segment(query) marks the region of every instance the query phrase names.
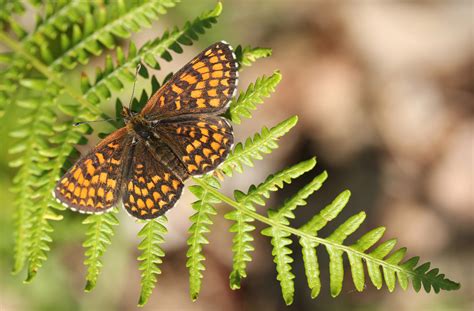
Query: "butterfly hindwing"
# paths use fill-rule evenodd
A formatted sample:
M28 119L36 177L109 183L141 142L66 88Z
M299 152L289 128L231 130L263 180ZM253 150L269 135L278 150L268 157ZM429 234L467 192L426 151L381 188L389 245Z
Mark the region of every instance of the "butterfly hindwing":
M191 114L214 113L224 112L237 87L238 79L238 65L231 47L227 42L218 42L207 48L187 64L180 70L151 97L141 112L147 119L164 119L175 116L186 114Z
M124 163L127 161L128 139L126 128L121 128L108 136L90 152L78 160L64 175L57 183L53 193L57 200L74 210L85 213L100 213L108 210L116 204L119 198Z
M166 142L185 165L187 172L191 175L201 175L213 170L225 160L233 144L233 135L232 128L228 121L223 117L208 115L209 116L184 117L166 121L156 128L160 137Z
M135 145L134 156L127 179L125 181L125 187L123 195L123 204L128 213L137 218L142 219L146 219L155 218L161 215L174 206L180 197L183 189L183 179L188 178L183 168L176 167L173 171L172 166L177 165L182 166L178 159L171 153L166 153L167 150L159 149L157 153L148 145L144 142L140 142ZM182 170L185 175L179 175Z

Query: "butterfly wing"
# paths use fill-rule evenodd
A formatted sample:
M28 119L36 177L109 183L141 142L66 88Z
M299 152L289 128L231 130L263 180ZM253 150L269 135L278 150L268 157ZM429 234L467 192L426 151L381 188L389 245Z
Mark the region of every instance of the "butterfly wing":
M180 70L151 97L140 113L149 120L157 120L185 114L218 113L224 112L228 105L236 90L238 79L237 61L231 46L225 42L218 42L207 48L187 64Z
M200 116L184 116L172 119L165 120L159 124L156 128L158 135L173 151L185 165L188 174L193 175L202 175L215 169L218 165L224 161L233 145L233 136L232 127L226 119L222 117L211 115L202 115Z
M74 210L84 213L101 213L108 210L116 204L119 198L121 189L122 173L124 169L127 158L130 145L126 128L121 128L108 136L102 141L90 152L78 160L64 175L58 182L53 192L53 194L60 203Z
M189 176L180 160L174 154L167 145L157 140L155 141L140 141L135 145L134 156L125 184L125 188L123 196L123 201L125 209L133 216L140 219L146 219L155 218L163 214L175 205L181 195L183 187L183 181Z

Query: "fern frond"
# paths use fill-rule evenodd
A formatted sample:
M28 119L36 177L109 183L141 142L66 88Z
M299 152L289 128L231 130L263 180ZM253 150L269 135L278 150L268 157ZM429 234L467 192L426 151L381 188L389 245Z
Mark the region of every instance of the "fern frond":
M243 172L243 164L253 168L253 160L262 160L262 154L268 154L278 147L277 140L290 131L296 124L298 119L295 115L281 122L270 129L264 127L261 132L254 135L253 138L249 138L243 143L238 143L234 148L231 153L218 169L228 176L232 176L234 171L241 173Z
M61 33L66 31L72 25L79 24L82 19L85 15L90 14L91 9L94 4L93 2L78 0L66 1L68 0L61 0L57 1L44 3L44 15L38 14L35 29L25 37L22 41L27 47L36 49L46 42L47 39L54 39ZM35 47L31 46L35 43Z
M110 55L106 57L104 69L97 72L94 83L90 83L90 79L83 74L81 86L84 96L90 101L97 104L102 99L109 99L113 91L121 91L125 82L133 82L135 70L139 63L143 63L153 68L158 69L160 68L158 57L168 61L172 60L171 51L181 53L182 49L181 45L190 45L199 38L198 34L202 34L215 23L222 10L220 2L213 10L204 13L191 22L186 23L181 29L175 29L172 31L166 31L162 37L145 43L139 50L131 42L127 57L119 46L116 50L116 55L117 63L114 64ZM148 74L145 66L142 66L141 75L147 78Z
M246 263L251 260L250 252L254 250L251 244L253 238L250 233L256 228L250 224L255 220L239 210L235 210L226 214L225 218L235 222L231 227L230 231L235 233L233 240L233 269L230 276L230 288L235 289L240 288L240 283L241 279L246 277ZM285 183L291 183L291 180L298 177L304 173L312 169L316 163L315 158L302 162L268 177L264 182L257 186L252 185L246 194L237 190L234 193L235 200L244 208L255 213L255 208L252 204L256 204L264 206L265 202L264 198L268 198L271 191L276 191L284 186Z
M270 77L262 76L256 80L255 83L251 83L247 89L244 93L240 93L237 99L232 102L229 109L230 116L232 121L237 124L241 123L241 117L250 118L251 116L251 112L256 109L257 104L263 103L263 99L270 96L270 94L274 92L276 87L281 80L282 77L280 71L275 71Z
M9 135L21 139L9 151L12 155L22 151L23 155L10 163L11 166L20 168L14 180L13 191L17 193L17 207L16 214L17 228L15 248L15 263L13 271L18 273L24 265L27 256L29 260L29 265L27 281L32 279L46 257L45 253L49 250L47 244L51 239L49 235L52 229L47 220L57 220L62 217L54 213L51 209L64 209L51 200L51 184L55 184L55 177L47 174L54 170L51 166L51 158L57 155L56 150L51 150L48 144L49 140L54 134L53 125L56 121L52 108L52 100L47 96L41 99L33 99L19 101L19 105L28 113L26 117L19 120L19 127ZM38 86L43 85L38 81Z
M13 273L18 273L23 267L27 257L30 243L29 234L30 230L33 225L31 215L33 210L31 200L34 196L35 190L35 186L38 182L38 178L43 172L37 165L35 154L39 144L42 140L40 128L44 126L42 121L38 112L41 104L39 100L32 99L19 102L19 104L22 108L31 113L19 120L19 127L14 131L10 133L10 136L21 140L9 149L9 154L14 154L23 153L23 156L17 158L8 164L12 167L19 168L18 172L13 180L13 186L12 191L17 194L15 202L16 206L15 217L16 229L15 234L14 261ZM43 103L47 104L48 100Z
M190 191L199 199L191 205L196 212L190 217L192 224L188 230L189 236L187 243L189 247L186 255L188 259L187 260L186 265L189 271L190 295L193 301L197 299L200 292L203 276L201 271L205 270L205 265L201 262L205 260L202 246L209 243L205 235L206 233L210 232L209 226L213 224L211 217L217 214L216 209L211 205L220 203L221 201L200 186L195 185L190 187Z
M308 285L311 290L311 297L314 299L319 295L321 284L319 277L319 267L316 249L316 247L320 244L311 239L303 236L299 238L299 242L302 247L303 260L304 264L305 272L307 279ZM310 235L315 236L319 230L325 226L328 222L335 218L348 202L350 197L350 192L346 190L336 197L331 204L327 206L316 215L313 218L300 228L301 231Z
M88 216L83 222L83 224L88 225L87 238L83 245L86 250L85 253L86 258L84 262L87 268L85 291L91 291L96 285L97 279L103 265L101 259L106 250L107 246L111 243L111 239L114 234L113 226L117 226L119 223L116 215L117 211L114 207L114 210L104 214Z
M33 55L37 54L41 46L50 44L47 40L51 40L55 39L60 31L65 32L70 25L79 23L86 14L90 13L91 2L77 0L71 1L59 0L61 1L47 2L44 5L44 16L38 14L37 19L37 23L34 30L28 33L18 25L14 27L19 34L20 41L24 49ZM27 60L17 54L15 54L7 64L7 68L2 73L3 78L0 82L0 116L6 107L15 101L17 89L20 80L28 73L30 64ZM9 22L14 23L15 21L8 16Z
M248 46L244 48L240 46L238 46L235 51L237 59L240 65L243 66L247 67L252 65L252 63L261 58L265 58L271 56L272 50L269 48L252 48Z
M138 302L138 306L142 306L146 304L154 288L157 281L157 275L161 274L161 270L159 266L162 262L162 257L166 256L161 246L164 241L164 236L167 232L166 226L167 222L167 219L164 215L155 219L148 221L143 227L137 235L143 239L137 248L143 252L138 258L141 262L138 269L142 271L141 276L141 288L140 297Z
M258 187L252 186L248 194L236 191L234 200L227 198L201 180L197 180L198 185L213 194L220 200L234 207L234 211L225 216L237 222L232 227L232 232L237 232L234 236L234 267L231 277L231 288L239 288L241 278L245 277L245 265L251 258L249 252L252 248L250 243L253 239L250 233L254 228L250 223L256 219L270 226L262 231L264 235L272 237L273 253L284 300L288 304L292 304L294 293L294 276L291 270L292 256L288 247L291 243L290 236L292 234L298 237L302 248L305 271L313 299L319 294L321 286L319 275L319 266L316 250L319 245L324 245L329 255L330 287L331 293L334 297L340 294L344 277L343 258L345 253L349 259L353 280L357 290L361 291L365 287L363 262L367 267L367 272L373 284L379 289L385 281L390 291L394 289L396 278L402 288L406 289L410 279L416 292L423 287L428 293L432 287L435 292L442 290L454 290L459 288L459 284L448 279L436 269L429 270L429 263L415 267L418 261L416 257L400 264L406 252L405 247L391 253L397 241L393 239L381 243L368 253L367 250L377 243L383 235L384 227L377 228L362 236L355 244L348 246L344 245L344 241L359 228L365 219L365 213L361 212L349 218L338 227L326 238L316 236L318 231L325 227L329 221L334 220L346 205L350 196L350 191L344 191L329 205L322 210L303 226L297 229L290 226L289 219L294 217L293 210L299 205L305 205L305 200L327 177L326 172L319 176L284 204L282 208L268 211L269 217L265 217L256 212L253 203L262 205L270 190L276 190L283 185L283 180L297 177L314 166L314 159L312 163L308 161L270 177Z
M281 230L277 227L269 227L264 229L261 233L266 236L271 237L271 243L273 247L272 254L277 267L277 279L280 281L283 297L287 305L292 305L294 293L294 284L293 280L295 276L291 272L291 264L294 260L290 256L292 252L288 247L292 243L289 232ZM305 186L295 195L284 203L282 207L278 209L269 209L268 214L269 218L276 222L285 225L289 225L289 219L294 219L295 217L293 210L295 210L297 206L303 206L307 204L305 200L313 193L320 188L327 177L327 173L324 172L315 178L310 183Z
M72 26L72 37L65 33L60 35L61 48L59 53L49 50L43 45L40 54L44 63L49 65L54 70L59 70L64 67L71 70L79 64L85 64L89 62L90 57L100 55L104 49L111 49L115 47L118 39L127 38L133 33L144 27L150 27L152 20L158 19L159 15L166 13L168 8L175 6L178 0L153 0L151 1L132 1L127 4L124 2L118 2L111 5L115 8L107 10L99 7L94 13L94 15L88 14L85 17L85 22L82 28L76 25Z

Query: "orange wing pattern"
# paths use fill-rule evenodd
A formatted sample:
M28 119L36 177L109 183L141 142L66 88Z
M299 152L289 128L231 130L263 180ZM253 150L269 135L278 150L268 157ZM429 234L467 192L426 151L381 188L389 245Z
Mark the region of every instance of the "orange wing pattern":
M84 213L102 213L118 203L121 198L128 213L139 219L149 219L158 217L174 206L181 195L184 181L190 176L202 175L215 169L227 156L233 144L232 127L226 119L217 115L224 112L236 90L238 80L237 61L230 45L224 42L219 42L206 49L181 69L149 99L146 105L139 114L130 113L126 108L124 115L126 127L119 129L107 137L88 154L80 158L58 182L53 192L57 200L72 209Z
M224 112L237 87L238 79L238 64L231 47L228 43L222 41L214 44L203 51L180 70L161 88L151 97L140 113L148 119L159 120L175 116L186 114L218 113Z
M173 122L172 120L162 123L157 128L160 137L166 142L185 165L187 172L191 175L201 175L213 170L221 163L225 160L233 144L233 134L231 125L223 117L209 115L208 116L180 118Z
M135 156L129 172L129 176L125 183L125 190L123 196L123 201L125 209L133 216L140 219L146 219L155 218L161 215L175 205L181 194L183 187L183 181L187 176L182 165L176 157L168 150L159 149L162 150L158 153L142 142L136 145L135 152Z
M129 145L127 142L128 138L126 128L121 128L111 134L107 137L89 153L78 160L65 174L58 182L53 192L53 194L59 202L74 210L84 213L100 213L109 209L117 203L120 191L123 167L126 160Z

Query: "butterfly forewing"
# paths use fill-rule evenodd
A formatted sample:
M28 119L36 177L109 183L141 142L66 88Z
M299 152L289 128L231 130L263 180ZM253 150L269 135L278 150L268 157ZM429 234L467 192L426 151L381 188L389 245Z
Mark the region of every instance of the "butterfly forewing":
M224 42L219 42L212 45L203 51L180 70L158 91L151 97L141 112L147 119L164 119L178 115L189 114L215 113L224 112L237 87L238 79L237 61L230 45Z
M65 174L58 182L54 191L54 196L61 202L72 209L87 213L101 213L113 207L118 202L123 172L126 161L130 138L127 134L126 128L121 128L108 136L88 154L80 158Z

